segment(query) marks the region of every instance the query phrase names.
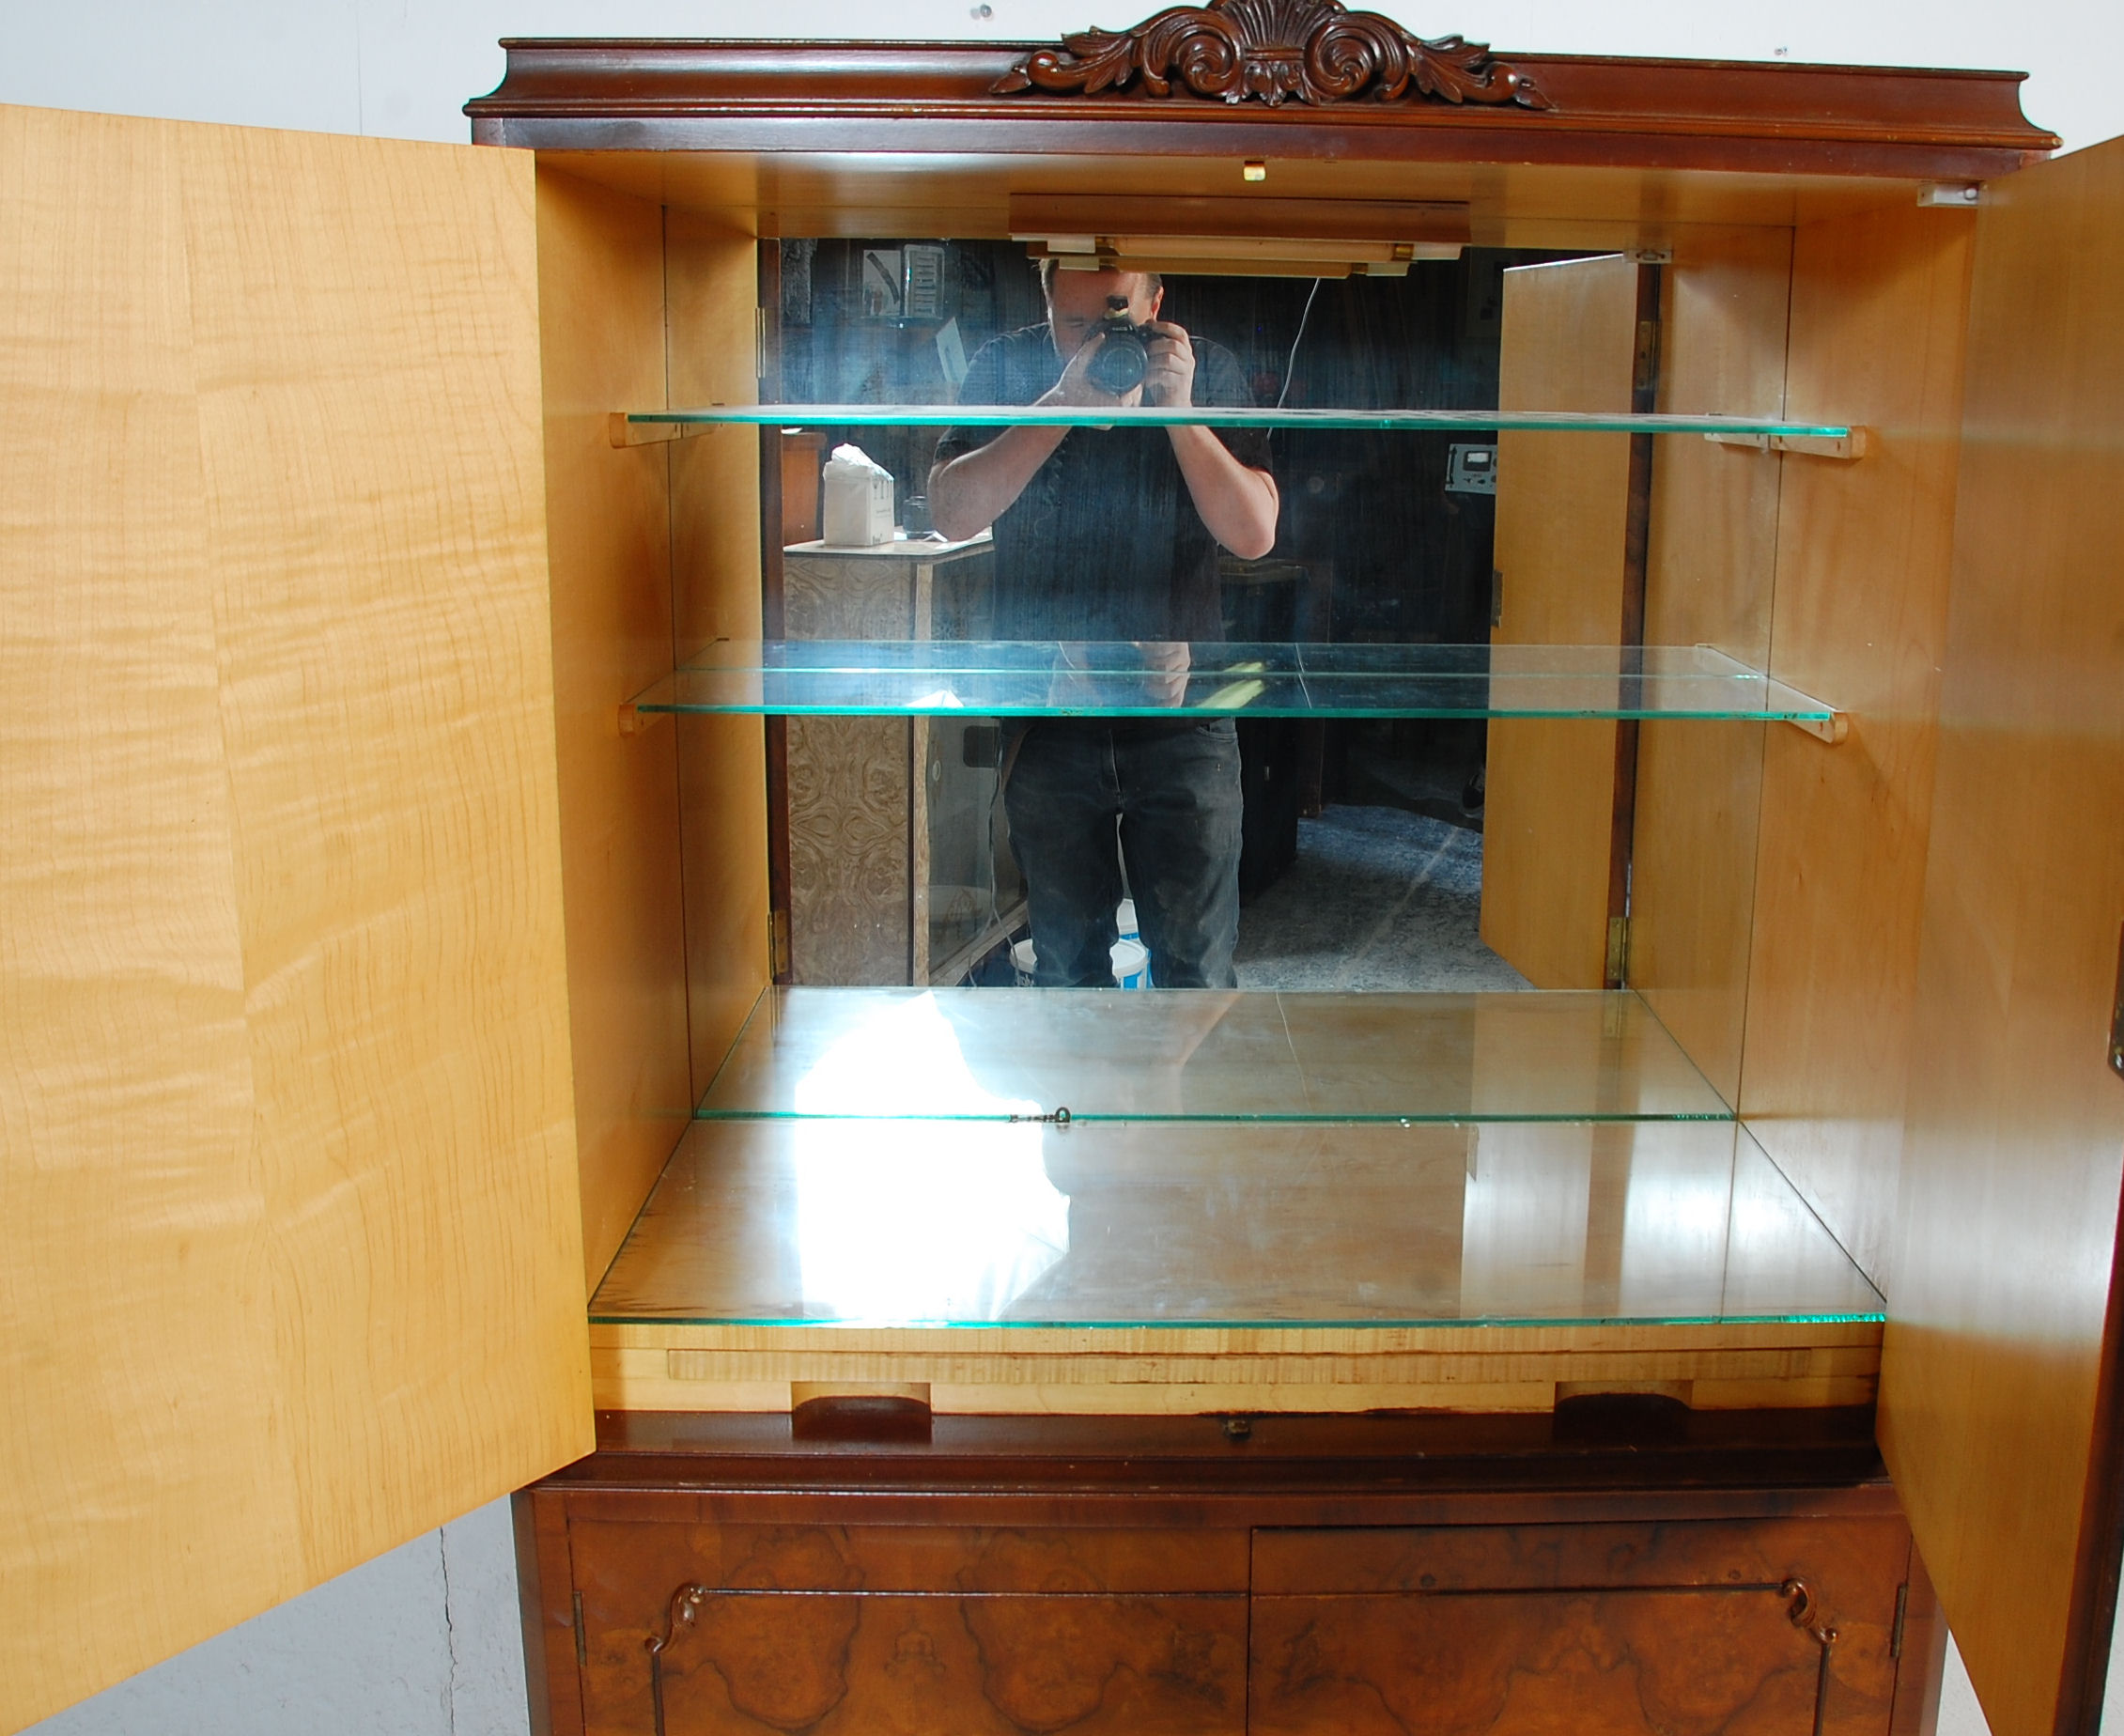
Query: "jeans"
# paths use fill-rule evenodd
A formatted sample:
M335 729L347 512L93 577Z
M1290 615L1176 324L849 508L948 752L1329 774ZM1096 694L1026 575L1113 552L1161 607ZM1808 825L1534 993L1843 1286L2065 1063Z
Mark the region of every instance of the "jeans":
M1043 721L1023 735L1009 770L1004 795L1013 851L1025 876L1040 986L1113 986L1109 950L1116 938L1115 908L1123 893L1123 860L1156 986L1234 988L1242 798L1236 732L1231 720L1181 725Z

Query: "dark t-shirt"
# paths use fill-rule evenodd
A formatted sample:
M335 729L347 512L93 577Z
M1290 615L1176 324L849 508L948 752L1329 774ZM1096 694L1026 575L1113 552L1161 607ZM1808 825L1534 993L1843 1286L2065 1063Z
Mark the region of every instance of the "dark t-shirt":
M1073 428L994 525L998 638L1009 640L1216 642L1223 637L1217 545L1192 502L1164 427ZM973 356L959 398L967 405L1027 404L1049 391L1063 370L1043 322L992 339ZM1235 358L1220 345L1190 335L1195 355L1194 403L1204 408L1250 407L1252 400ZM1217 429L1218 438L1244 465L1269 469L1268 436L1257 429ZM1004 430L994 427L953 427L938 447L937 462L946 463L990 442Z

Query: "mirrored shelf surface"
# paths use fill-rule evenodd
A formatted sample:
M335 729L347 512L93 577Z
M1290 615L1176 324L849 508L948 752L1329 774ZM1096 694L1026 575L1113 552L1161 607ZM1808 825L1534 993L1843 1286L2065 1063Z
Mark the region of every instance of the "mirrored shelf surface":
M1013 1123L1060 1116L1077 1124L1109 1120L1201 1123L1729 1120L1730 1110L1640 999L1632 992L1381 993L1001 988L942 989L783 987L764 994L696 1110L696 1118Z
M1047 1126L939 1123L697 1123L675 1154L590 1305L593 1323L870 1326L1337 1326L1879 1322L1884 1302L1752 1138L1735 1123L1247 1126L1121 1123Z
M1838 720L1836 709L1710 647L1297 643L808 640L720 643L630 702L633 713L877 716L962 713L991 717L1186 717L1668 719L1783 721L1827 732Z
M933 404L808 404L721 405L624 412L627 428L650 431L731 425L801 427L1000 426L1013 426L1091 427L1199 426L1232 427L1496 432L1611 432L1841 440L1851 435L1851 425L1723 415L1429 409L1056 407Z

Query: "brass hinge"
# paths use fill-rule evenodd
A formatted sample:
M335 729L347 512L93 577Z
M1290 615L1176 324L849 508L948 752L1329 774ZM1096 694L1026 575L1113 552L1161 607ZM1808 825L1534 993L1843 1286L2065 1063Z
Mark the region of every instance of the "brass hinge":
M1906 1582L1899 1586L1891 1636L1890 1654L1892 1659L1899 1659L1902 1654L1910 1585Z
M2120 1077L2124 1077L2124 931L2120 931L2118 967L2109 1046L2109 1065Z
M587 1649L583 1617L582 1597L581 1591L577 1589L572 1596L572 1616L575 1648L579 1669L587 1670Z
M789 920L787 910L775 909L769 915L770 976L778 982L786 979L791 969L791 950Z
M1630 918L1626 917L1610 917L1608 923L1605 975L1608 986L1620 988L1626 983L1630 937Z
M1633 390L1640 394L1651 391L1657 384L1660 339L1660 326L1658 320L1637 321L1634 363Z
M767 310L757 305L754 310L755 338L755 379L763 383L767 380L768 371L767 322Z

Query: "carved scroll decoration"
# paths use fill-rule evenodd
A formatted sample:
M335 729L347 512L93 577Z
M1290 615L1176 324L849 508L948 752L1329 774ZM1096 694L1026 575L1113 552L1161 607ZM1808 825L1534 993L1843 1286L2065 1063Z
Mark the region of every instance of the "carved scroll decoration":
M1381 14L1350 11L1338 0L1210 0L1208 6L1170 8L1123 34L1093 29L1063 38L1061 47L1042 49L1022 58L990 88L997 95L1036 90L1090 95L1122 89L1139 78L1146 94L1165 98L1178 83L1198 97L1218 97L1234 104L1252 97L1277 107L1291 96L1309 103L1329 103L1363 94L1389 102L1411 93L1435 101L1547 109L1554 106L1527 77L1457 35L1425 40Z

